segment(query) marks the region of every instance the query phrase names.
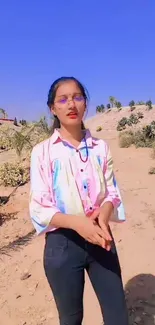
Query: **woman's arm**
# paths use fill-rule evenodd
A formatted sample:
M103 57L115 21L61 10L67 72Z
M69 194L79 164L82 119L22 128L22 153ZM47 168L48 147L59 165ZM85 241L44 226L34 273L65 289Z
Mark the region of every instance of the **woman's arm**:
M108 223L111 216L114 210L118 208L121 202L121 200L117 192L117 190L114 184L113 162L113 161L109 146L106 143L106 158L103 171L106 184L106 192L105 197L101 205L101 213L104 217L105 224L106 223Z
M42 165L42 161L39 154L39 147L35 147L32 152L31 156L30 179L30 200L29 207L31 219L34 226L38 234L41 234L53 228L61 227L66 228L74 228L75 226L74 224L77 216L67 215L63 214L54 204L54 198L50 188L49 187L47 177Z

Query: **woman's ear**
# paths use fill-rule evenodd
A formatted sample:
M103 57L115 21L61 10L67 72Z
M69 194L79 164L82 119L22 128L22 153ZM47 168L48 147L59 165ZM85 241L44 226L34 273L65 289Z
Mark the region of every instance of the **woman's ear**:
M50 109L52 114L55 115L55 109L53 105L52 105Z

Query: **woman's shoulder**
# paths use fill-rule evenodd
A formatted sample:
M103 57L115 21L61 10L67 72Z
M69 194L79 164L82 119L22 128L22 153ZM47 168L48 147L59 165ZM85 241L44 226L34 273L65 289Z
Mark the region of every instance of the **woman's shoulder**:
M43 140L35 145L33 148L33 151L38 152L40 151L49 144L50 138L46 138L48 139Z
M92 136L92 141L93 147L99 150L100 152L107 151L109 147L109 145L107 141L105 139L96 137L94 136Z
M51 149L52 141L52 136L38 143L34 146L32 150L31 155L32 156L44 157L46 152L50 151L49 150L50 147Z

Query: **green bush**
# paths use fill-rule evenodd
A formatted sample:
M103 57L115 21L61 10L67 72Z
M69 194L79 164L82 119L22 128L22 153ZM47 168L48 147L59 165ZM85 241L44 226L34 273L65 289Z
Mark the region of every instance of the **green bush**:
M118 123L117 127L117 131L121 131L126 129L126 126L129 126L136 125L139 121L141 119L144 117L142 113L140 112L138 112L137 115L132 113L129 118L123 117Z
M138 116L134 115L136 114L131 114L129 118L129 123L130 121L131 125L133 124L137 124L139 121Z
M117 127L117 131L121 131L125 129L128 122L128 119L125 117L123 117L118 123Z
M144 128L143 126L143 133L144 133L146 138L153 139L151 140L155 139L155 121L152 121L148 126L147 124Z
M6 186L10 186L14 187L18 185L22 185L28 182L29 180L29 169L25 167L18 163L6 163L1 166L0 167L0 184Z

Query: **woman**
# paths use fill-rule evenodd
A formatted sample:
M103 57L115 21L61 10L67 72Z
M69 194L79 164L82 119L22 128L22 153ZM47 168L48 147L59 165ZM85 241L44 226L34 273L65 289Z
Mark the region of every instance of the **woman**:
M112 159L108 145L104 141L92 137L89 131L84 129L83 117L87 108L88 99L87 92L79 81L72 77L62 77L54 82L50 89L47 103L54 117L54 132L50 138L34 147L31 158L31 187L30 214L35 228L38 234L45 234L44 267L46 276L54 296L58 311L61 325L81 325L83 317L83 305L84 273L86 269L100 304L105 325L128 325L126 306L122 283L120 267L114 242L109 226L110 220L114 217L119 220L124 220L123 206L118 188L113 175Z

